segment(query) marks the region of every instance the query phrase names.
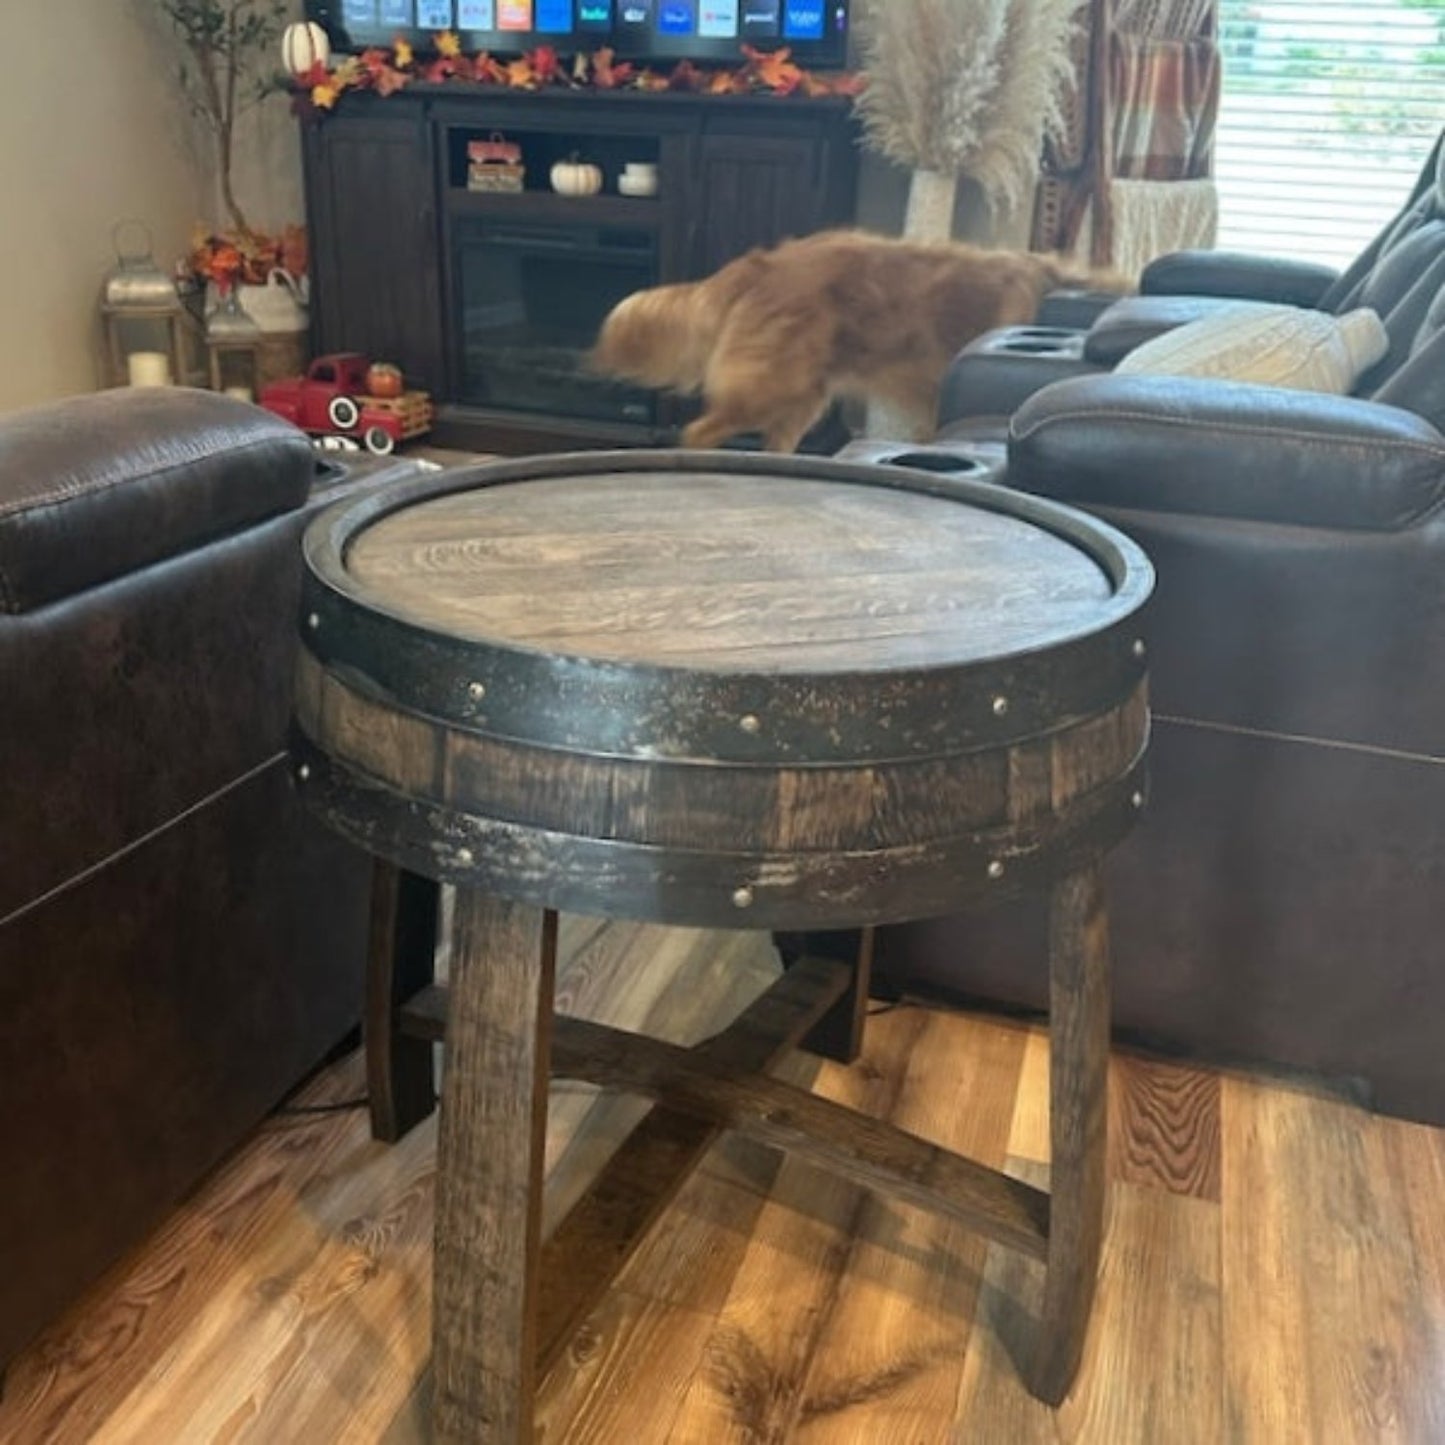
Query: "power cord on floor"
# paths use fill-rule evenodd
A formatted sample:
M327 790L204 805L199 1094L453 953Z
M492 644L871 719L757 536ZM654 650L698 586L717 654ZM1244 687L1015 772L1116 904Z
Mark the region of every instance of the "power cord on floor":
M369 1096L360 1096L355 1098L323 1104L311 1105L287 1105L278 1107L272 1112L277 1115L321 1115L365 1108L369 1106Z

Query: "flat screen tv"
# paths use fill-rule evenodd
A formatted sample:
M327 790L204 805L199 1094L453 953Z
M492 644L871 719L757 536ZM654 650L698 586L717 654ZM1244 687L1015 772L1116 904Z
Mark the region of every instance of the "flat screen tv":
M623 58L669 62L685 59L723 64L738 59L743 43L767 50L788 46L799 63L816 68L843 67L847 57L850 0L307 0L307 15L325 26L335 47L346 51L391 43L399 34L424 49L436 31L457 31L467 52L517 53L545 43L567 54L610 46Z

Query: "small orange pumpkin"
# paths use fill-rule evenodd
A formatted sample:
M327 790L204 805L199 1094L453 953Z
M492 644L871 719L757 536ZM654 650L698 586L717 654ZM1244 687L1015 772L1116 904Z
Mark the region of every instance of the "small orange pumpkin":
M402 372L395 364L384 362L372 363L367 372L367 387L371 395L380 398L392 399L402 396L404 381Z

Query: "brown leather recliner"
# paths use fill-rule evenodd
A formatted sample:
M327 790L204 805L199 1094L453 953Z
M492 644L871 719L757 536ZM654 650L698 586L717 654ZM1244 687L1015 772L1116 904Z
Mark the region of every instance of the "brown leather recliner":
M1046 298L1035 325L997 329L980 336L960 353L943 382L939 426L948 436L1001 439L1014 412L1035 392L1062 379L1106 373L1141 342L1205 315L1225 301L1242 299L1290 304L1338 314L1360 307L1372 307L1382 318L1390 337L1390 353L1359 380L1354 395L1389 400L1383 389L1414 351L1425 312L1445 282L1445 136L1442 132L1401 211L1343 272L1311 262L1246 253L1201 251L1171 253L1149 264L1140 279L1140 294L1100 308L1098 296L1061 293Z
M1380 1110L1445 1124L1445 545L1445 171L1356 301L1370 305L1369 285L1393 288L1391 353L1353 398L1199 379L1103 374L1060 381L1034 394L1008 419L1005 484L1069 502L1113 522L1146 548L1158 574L1147 624L1154 711L1152 803L1142 824L1111 861L1116 965L1115 1024L1139 1039L1210 1058L1261 1061L1365 1079ZM929 985L954 995L1042 1007L1045 999L1042 910L1032 906L992 919L962 916L882 931L876 959L895 986ZM951 447L965 463L997 454L943 430L924 463L937 472Z
M300 575L299 535L320 493L315 455L300 433L255 408L207 393L163 389L104 393L0 418L0 1082L0 1365L166 1213L357 1022L367 919L368 863L310 820L294 799L284 755Z

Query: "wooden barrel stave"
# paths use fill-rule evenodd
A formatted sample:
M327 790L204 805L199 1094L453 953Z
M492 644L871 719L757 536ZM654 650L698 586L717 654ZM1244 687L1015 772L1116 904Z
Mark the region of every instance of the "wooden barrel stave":
M1135 823L1147 787L1144 760L1110 784L1084 795L1063 811L1044 814L1036 822L891 848L806 853L670 848L562 833L461 812L434 800L406 796L332 758L299 735L293 746L309 806L328 824L366 850L430 877L569 912L644 919L681 926L822 929L934 916L979 903L992 904L1044 886L1062 869L1078 868L1113 847Z
M938 758L859 766L767 767L605 757L546 749L450 728L376 697L361 680L342 680L303 655L299 667L297 722L321 748L399 794L433 799L465 815L488 816L545 830L668 848L819 852L883 849L1035 820L1048 811L1058 811L1133 767L1147 738L1147 705L1142 684L1115 709L1039 737L1021 739L1010 746Z

